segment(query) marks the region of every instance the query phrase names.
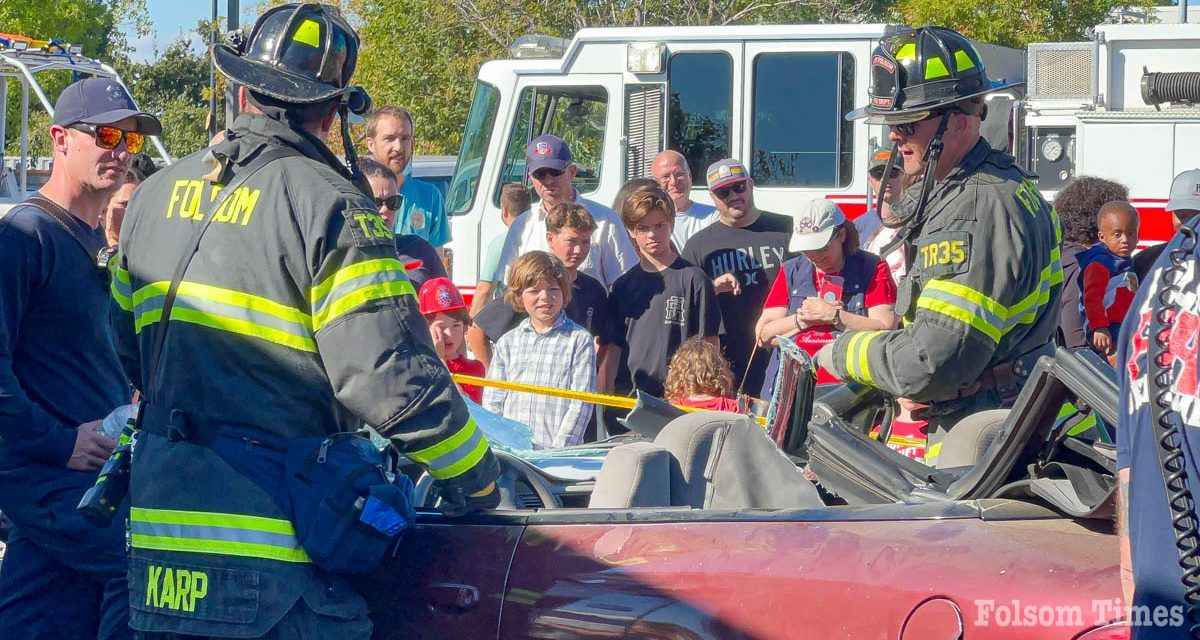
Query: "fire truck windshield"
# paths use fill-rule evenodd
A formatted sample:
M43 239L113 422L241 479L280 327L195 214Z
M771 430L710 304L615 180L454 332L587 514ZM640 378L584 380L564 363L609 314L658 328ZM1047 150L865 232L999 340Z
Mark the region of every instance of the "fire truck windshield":
M485 157L492 133L497 112L500 94L496 88L484 82L477 82L472 102L467 117L465 129L454 175L448 189L446 206L451 215L467 213L471 208L477 191Z

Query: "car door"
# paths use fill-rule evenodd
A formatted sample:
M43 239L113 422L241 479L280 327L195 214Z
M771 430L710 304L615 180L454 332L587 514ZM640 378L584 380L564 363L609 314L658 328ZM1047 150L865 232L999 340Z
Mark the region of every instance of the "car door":
M1026 503L996 501L747 512L725 512L682 509L552 510L532 515L515 553L504 600L499 637L572 639L612 637L723 639L764 638L972 638L1071 638L1081 631L1111 621L1114 609L1093 610L1094 602L1109 603L1120 596L1115 538ZM1013 625L1013 607L1062 613L1048 625ZM918 619L922 622L919 632L905 626Z
M419 510L417 526L406 532L394 556L386 560L380 569L357 580L357 587L368 602L375 625L374 640L405 640L413 638L459 640L496 637L500 617L501 601L512 556L524 528L525 512L495 511L449 520L436 511Z

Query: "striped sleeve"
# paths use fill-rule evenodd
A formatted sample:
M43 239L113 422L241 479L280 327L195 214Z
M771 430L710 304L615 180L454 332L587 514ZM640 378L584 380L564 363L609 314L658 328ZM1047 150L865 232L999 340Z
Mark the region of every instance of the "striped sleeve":
M469 494L488 486L498 473L498 465L481 430L470 417L465 404L433 346L427 325L419 312L414 288L397 256L393 239L382 221L365 212L349 212L329 226L329 239L320 244L329 248L318 257L307 298L314 345L340 403L362 421L376 426L397 448L449 488Z

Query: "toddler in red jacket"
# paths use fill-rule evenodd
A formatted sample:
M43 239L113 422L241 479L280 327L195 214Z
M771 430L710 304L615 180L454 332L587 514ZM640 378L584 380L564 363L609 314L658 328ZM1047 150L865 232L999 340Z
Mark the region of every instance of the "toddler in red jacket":
M448 278L440 277L428 280L421 286L418 297L419 307L428 324L432 341L438 354L451 372L480 377L486 376L486 369L482 363L466 358L464 346L465 331L470 322L466 303L455 285ZM460 390L476 403L482 403L482 388L474 385L459 385Z

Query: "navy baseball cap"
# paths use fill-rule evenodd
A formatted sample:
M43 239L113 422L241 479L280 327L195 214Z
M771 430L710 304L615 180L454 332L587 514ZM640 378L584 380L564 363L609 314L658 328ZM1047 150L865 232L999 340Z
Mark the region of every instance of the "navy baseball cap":
M526 171L531 174L540 169L548 168L562 171L574 161L570 150L565 142L556 136L549 134L542 134L528 143L526 151Z
M53 125L67 126L78 123L98 125L109 125L131 117L135 119L138 132L148 135L159 135L163 132L161 124L155 116L138 109L125 87L115 80L108 78L88 78L76 82L67 87L58 98L54 110Z

